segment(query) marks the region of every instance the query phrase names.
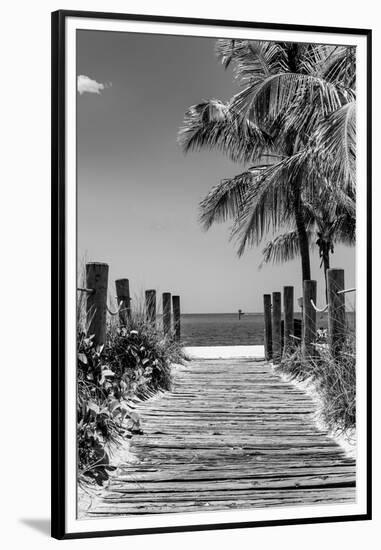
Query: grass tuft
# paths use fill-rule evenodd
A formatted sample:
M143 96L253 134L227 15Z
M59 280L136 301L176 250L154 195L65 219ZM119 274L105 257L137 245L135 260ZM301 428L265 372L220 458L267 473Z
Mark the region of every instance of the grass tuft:
M320 415L322 420L329 430L337 434L346 434L356 426L356 366L355 337L353 332L348 328L341 352L336 356L331 353L325 342L316 346L316 356L307 359L303 358L300 345L276 367L277 371L286 375L291 379L299 382L308 381L312 383L318 394L322 404Z

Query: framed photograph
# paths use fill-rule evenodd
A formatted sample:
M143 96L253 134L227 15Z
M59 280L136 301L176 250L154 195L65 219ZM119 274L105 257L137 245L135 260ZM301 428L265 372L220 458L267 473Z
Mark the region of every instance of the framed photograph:
M371 30L58 10L52 16L52 535L57 539L359 520L371 518L371 443L370 439L371 329Z

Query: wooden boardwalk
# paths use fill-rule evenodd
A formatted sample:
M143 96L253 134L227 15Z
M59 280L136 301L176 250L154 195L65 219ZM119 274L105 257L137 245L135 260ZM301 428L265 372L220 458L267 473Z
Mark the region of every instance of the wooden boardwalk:
M139 404L136 409L141 418L143 434L132 438L131 451L139 459L133 464L121 464L102 497L88 514L93 516L149 514L309 504L355 502L355 460L346 457L341 449L325 434L318 430L313 422L314 404L309 396L278 378L266 363L246 359L197 360L177 370L174 376L173 391Z

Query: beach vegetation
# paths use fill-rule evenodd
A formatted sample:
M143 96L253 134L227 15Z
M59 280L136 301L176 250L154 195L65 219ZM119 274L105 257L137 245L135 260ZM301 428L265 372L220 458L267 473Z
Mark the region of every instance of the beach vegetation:
M355 334L352 328L346 327L342 347L339 354L332 353L327 343L327 331L319 331L318 337L315 347L315 354L311 357L304 357L300 346L296 346L282 361L279 365L275 367L276 372L286 375L288 379L298 382L308 382L316 393L320 401L319 412L320 418L327 429L338 435L351 436L356 425L356 361Z
M83 330L83 322L78 323L77 352L77 428L78 480L81 485L102 485L109 477L111 471L115 469L112 463L112 453L124 441L142 430L139 417L134 410L136 401L146 399L158 392L171 389L171 364L183 362L184 358L180 345L170 336L164 337L161 329L146 321L143 313L133 313L126 327L120 326L115 322L108 324L106 343L102 346L94 346L92 335ZM80 313L79 318L84 320Z

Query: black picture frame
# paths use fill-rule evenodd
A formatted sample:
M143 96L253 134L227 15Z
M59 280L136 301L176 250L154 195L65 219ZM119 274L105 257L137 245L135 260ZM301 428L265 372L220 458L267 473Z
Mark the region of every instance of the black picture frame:
M52 336L51 409L51 454L52 464L51 487L51 535L57 539L66 539L160 533L186 532L256 527L368 520L372 518L372 499L371 386L372 382L371 363L371 306L372 302L371 287L372 250L371 235L372 226L371 215L371 180L372 92L371 88L372 54L372 31L367 29L298 25L241 21L170 17L116 13L60 10L52 13L51 70L52 79L51 86L52 101L51 106L51 194L52 278L51 295L52 301L51 332ZM65 176L65 24L68 17L83 18L125 20L165 23L178 23L254 29L265 29L291 31L308 31L318 33L328 33L362 35L366 37L367 47L367 188L367 414L367 511L363 514L346 516L314 517L309 518L199 525L172 526L155 528L125 529L108 531L68 532L65 525L65 350L66 343L65 326Z

